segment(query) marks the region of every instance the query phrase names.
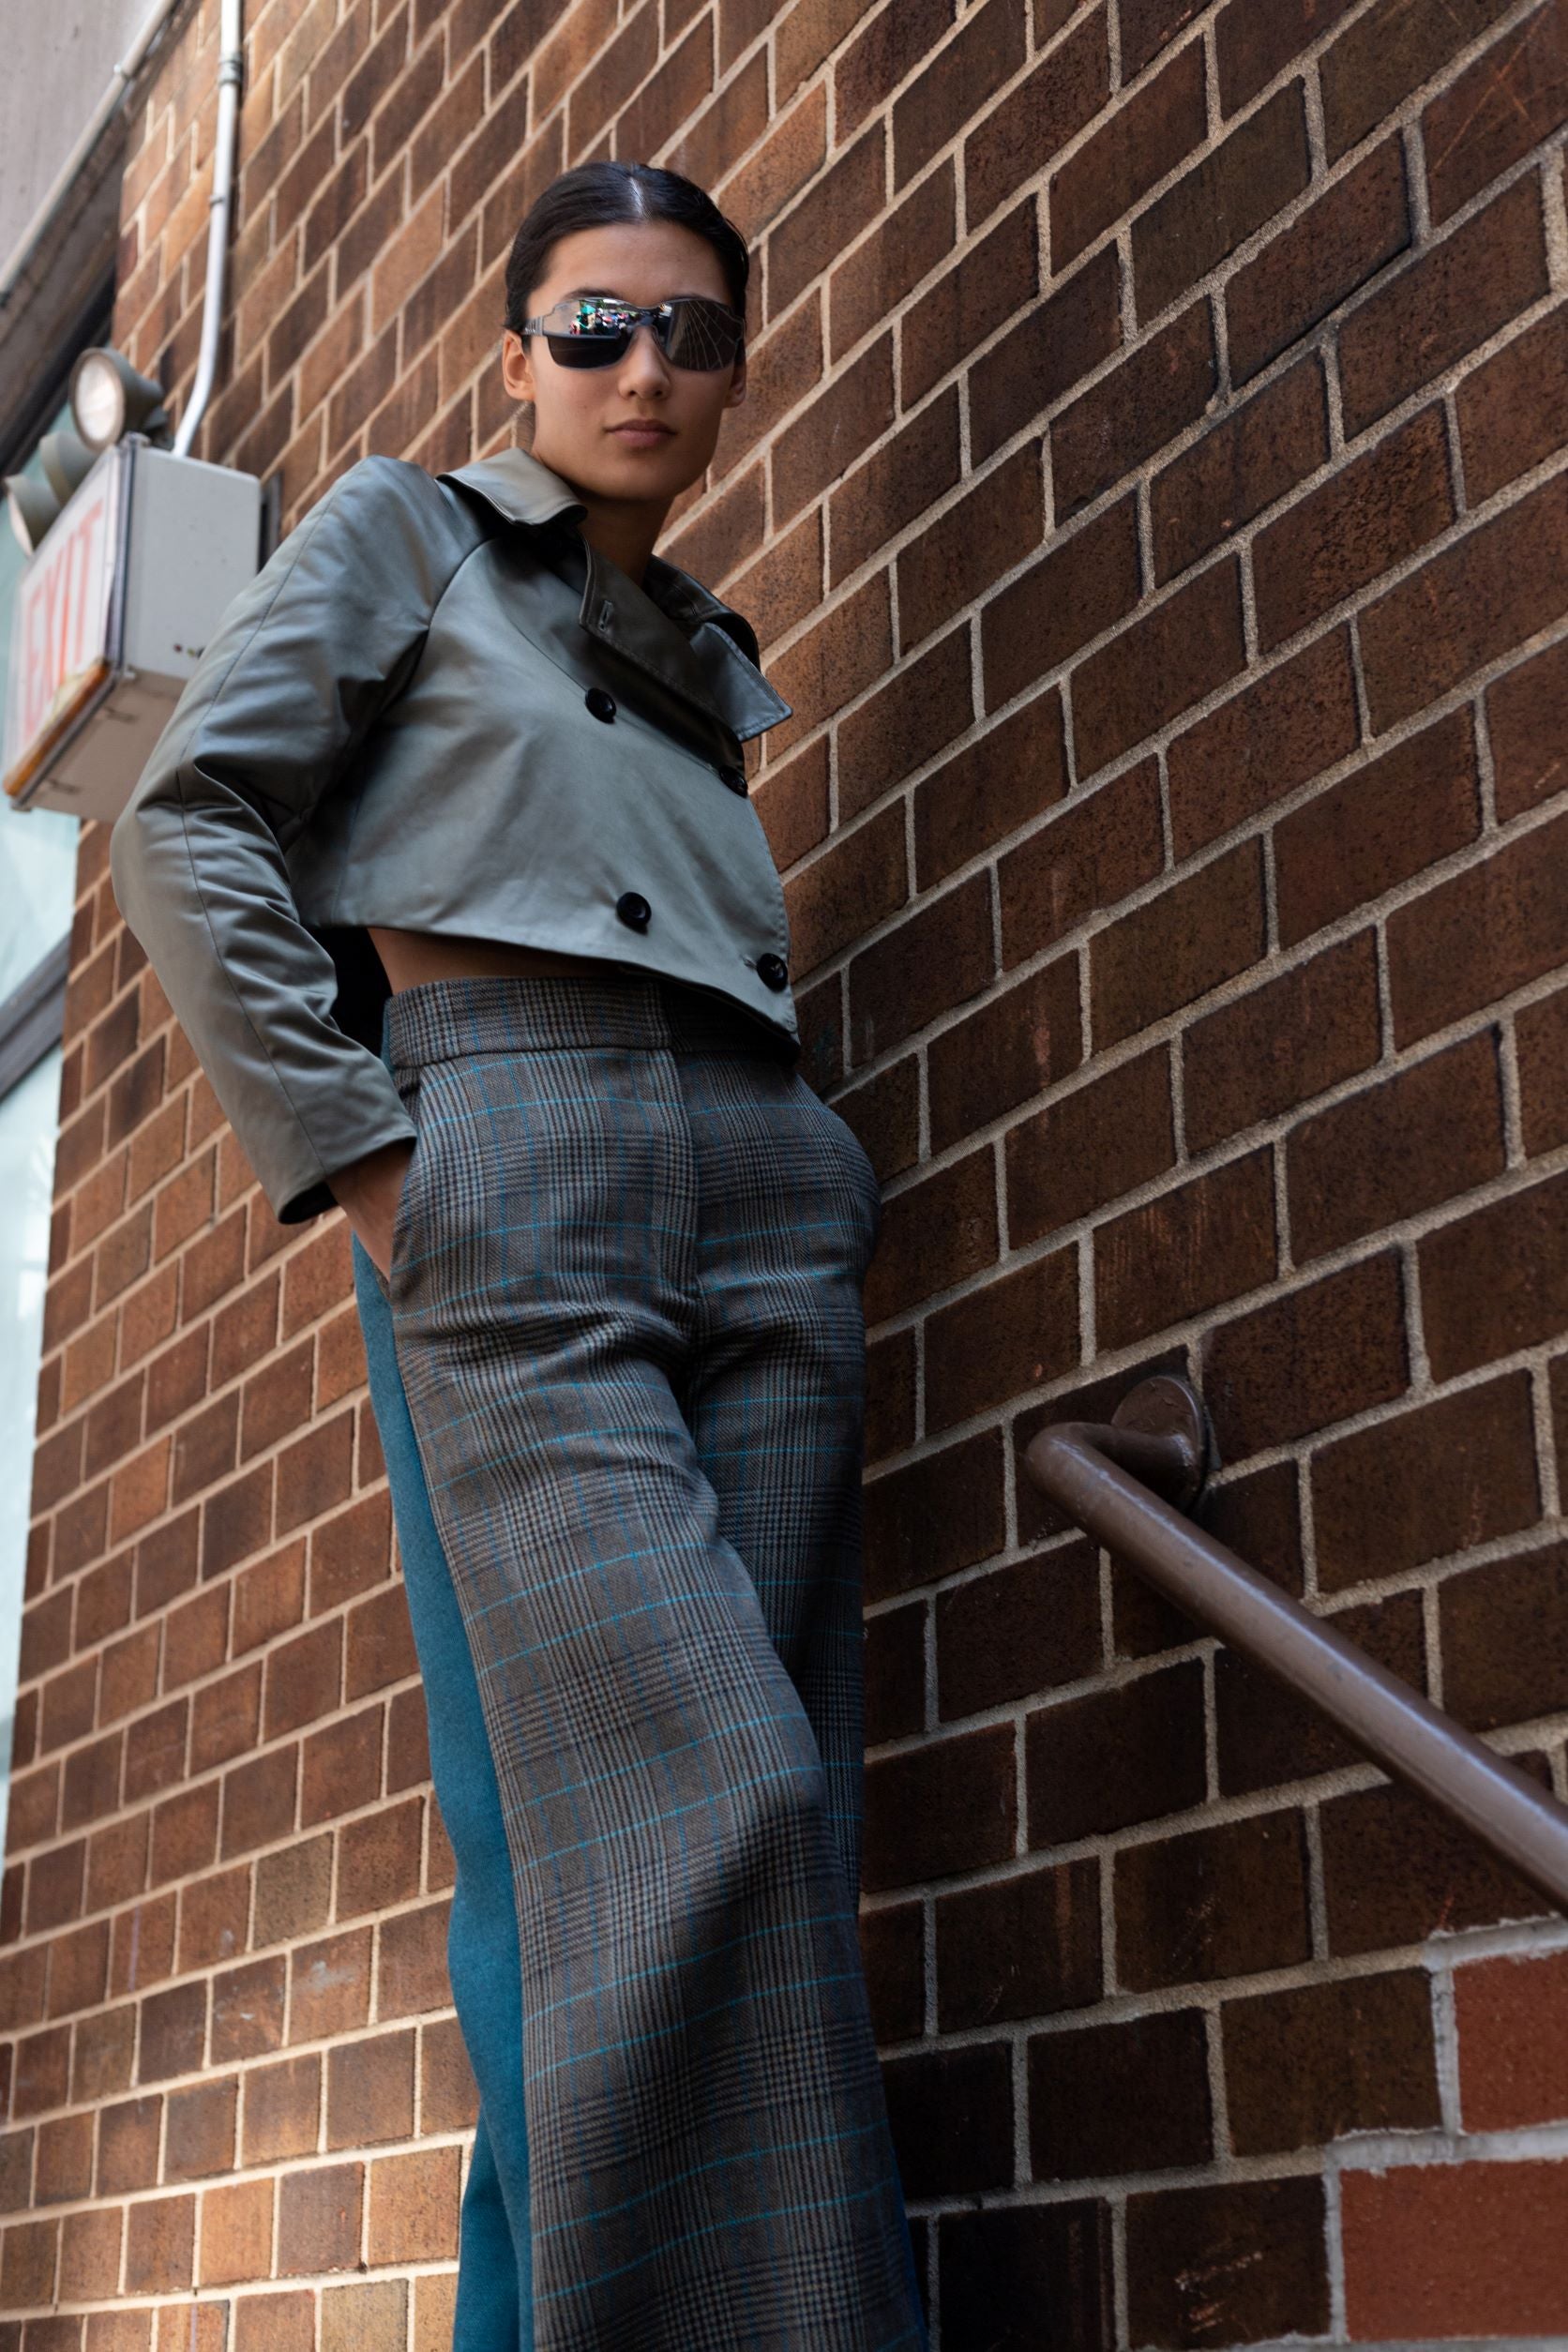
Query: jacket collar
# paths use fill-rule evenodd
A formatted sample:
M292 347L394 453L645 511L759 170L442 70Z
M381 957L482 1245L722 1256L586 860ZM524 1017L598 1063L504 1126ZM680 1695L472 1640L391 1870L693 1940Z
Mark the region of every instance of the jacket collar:
M715 716L743 742L792 714L791 708L761 675L757 640L748 621L680 568L657 555L651 557L641 586L580 535L586 509L568 483L528 452L513 446L436 476L475 492L507 521L533 528L561 524L567 545L583 559L579 621L590 634Z
M458 483L477 492L506 520L535 527L559 519L580 524L587 510L565 481L527 452L514 446L438 475L436 479Z

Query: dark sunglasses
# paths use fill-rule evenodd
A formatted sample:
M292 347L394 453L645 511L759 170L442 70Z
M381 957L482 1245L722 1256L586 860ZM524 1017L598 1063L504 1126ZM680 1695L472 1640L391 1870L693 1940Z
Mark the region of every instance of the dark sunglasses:
M671 364L686 369L714 370L729 365L742 346L745 319L724 304L707 297L681 296L652 307L637 307L611 297L565 298L546 313L524 322L523 334L544 334L556 362L565 367L589 369L612 365L625 354L638 327L647 324Z

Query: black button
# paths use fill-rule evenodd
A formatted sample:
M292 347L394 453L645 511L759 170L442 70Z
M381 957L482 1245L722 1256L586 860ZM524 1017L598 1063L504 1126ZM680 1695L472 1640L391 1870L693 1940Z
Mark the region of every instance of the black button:
M651 907L645 897L635 892L626 892L617 899L615 912L620 920L636 930L645 930L651 919Z
M590 714L602 721L609 722L614 719L616 713L616 704L613 696L600 686L590 687L585 696L585 705Z
M770 951L758 957L756 968L759 977L769 989L776 991L782 990L788 984L788 971L784 959Z
M719 773L722 780L731 790L738 794L745 795L748 790L744 769L732 766L720 767Z

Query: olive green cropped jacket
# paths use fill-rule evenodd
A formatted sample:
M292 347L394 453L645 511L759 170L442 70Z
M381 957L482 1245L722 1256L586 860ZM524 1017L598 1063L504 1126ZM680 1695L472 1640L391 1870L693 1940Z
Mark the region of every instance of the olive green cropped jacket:
M369 1150L416 1132L378 1054L386 984L366 926L474 936L596 957L718 992L798 1046L783 893L745 776L741 745L791 712L763 678L750 625L684 572L656 555L640 585L581 536L584 508L565 481L516 448L434 476L415 463L370 456L340 475L224 612L110 837L113 888L279 1220L296 1222L332 1207L331 1175Z

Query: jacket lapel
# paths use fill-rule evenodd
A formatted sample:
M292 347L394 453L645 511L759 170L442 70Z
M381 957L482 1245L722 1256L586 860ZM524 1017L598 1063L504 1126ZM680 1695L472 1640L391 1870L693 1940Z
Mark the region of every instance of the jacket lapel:
M550 524L565 526L555 536L569 560L573 583L580 561L582 574L578 618L582 627L608 649L637 665L665 687L721 724L743 742L792 714L792 707L771 688L759 665L757 640L748 623L679 567L652 556L641 586L580 536L580 523L587 510L564 480L526 452L513 447L436 476L475 492L506 520L535 528Z

